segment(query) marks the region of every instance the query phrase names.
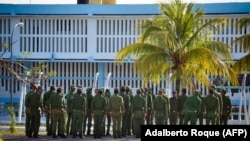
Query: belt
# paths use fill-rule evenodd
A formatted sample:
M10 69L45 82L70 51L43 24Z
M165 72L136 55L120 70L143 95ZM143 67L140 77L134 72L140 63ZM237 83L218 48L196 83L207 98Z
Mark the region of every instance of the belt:
M145 109L143 108L135 108L135 111L143 111Z
M195 112L197 111L193 111L188 110L186 111L184 112Z
M178 112L176 111L170 111L173 112Z

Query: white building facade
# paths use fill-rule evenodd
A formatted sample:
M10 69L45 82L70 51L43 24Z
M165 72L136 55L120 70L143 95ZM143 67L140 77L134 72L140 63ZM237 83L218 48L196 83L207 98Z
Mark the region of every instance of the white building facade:
M24 66L30 68L40 62L45 62L48 66L45 73L53 70L57 72L57 76L42 82L42 86L46 91L52 85L63 87L66 94L69 90L69 86L73 84L77 86L81 85L85 91L87 87L92 87L96 73L99 73L97 84L99 88L105 86L107 75L111 73L109 87L113 92L113 88L128 85L132 88L134 93L136 88L144 87L140 78L136 73L132 66L133 61L128 59L123 65L118 66L114 59L115 53L125 46L136 42L142 31L138 27L138 23L144 19L159 14L159 10L158 6L153 4L137 5L93 5L89 4L81 5L72 4L66 5L31 5L19 4L15 5L7 4L0 4L0 43L10 43L11 33L14 26L20 22L24 23L24 27L15 29L13 36L13 41L17 41L12 45L14 60L23 63ZM249 17L250 9L250 2L245 3L212 3L203 5L206 14L202 21L205 22L213 18L222 17L227 17L227 26L221 26L219 32L214 32L213 39L230 44L238 37L249 33L249 28L242 30L235 26L236 21L244 17ZM10 76L4 69L0 69L0 96L3 102L8 102L9 98ZM22 91L22 83L14 81L13 89L14 95L13 101L18 103L20 100L20 95ZM247 53L240 49L238 45L232 45L232 51L235 61ZM150 83L145 87L152 87L155 94L158 89L168 87L168 80L162 80L159 85L154 86ZM241 87L232 87L228 87L228 95L232 97L241 91ZM10 59L11 53L9 49L2 58ZM250 91L250 86L246 86L245 92L249 95ZM0 54L5 50L0 46ZM24 56L23 52L29 52L29 55ZM203 93L206 93L206 89L203 89ZM236 93L232 92L236 89ZM176 87L173 84L172 88ZM250 77L248 76L247 82Z

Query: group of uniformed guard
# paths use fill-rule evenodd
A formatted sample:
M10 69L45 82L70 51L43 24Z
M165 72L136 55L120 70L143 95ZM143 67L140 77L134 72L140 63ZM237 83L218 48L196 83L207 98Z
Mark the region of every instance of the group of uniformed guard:
M65 96L62 87L51 86L49 91L45 92L42 97L42 88L39 86L38 88L31 86L30 91L26 95L25 99L26 115L26 121L25 126L26 136L31 137L38 138L38 134L40 125L41 113L45 113L46 117L46 130L48 136L66 138L68 134L75 138L78 136L83 139L87 135L93 135L94 138L100 138L103 136L110 136L111 122L112 124L112 134L114 138L120 138L125 137L128 135L135 135L136 138L140 138L141 134L141 125L194 125L198 124L203 125L203 118L205 121L206 125L227 125L227 121L231 113L231 100L226 95L226 90L222 89L220 95L216 90L216 86L213 85L209 90L209 94L206 96L201 96L201 92L199 90L195 90L193 95L188 96L186 88L182 88L179 96L175 90L172 93L172 97L167 96L165 89L160 89L156 95L152 93L152 88L138 88L135 95L132 94L132 89L128 86L122 86L119 88L114 88L113 95L111 93L109 89L99 88L101 89L94 89L95 95L92 95L92 88L87 88L85 94L81 86L70 85L70 90ZM94 134L90 134L92 130Z

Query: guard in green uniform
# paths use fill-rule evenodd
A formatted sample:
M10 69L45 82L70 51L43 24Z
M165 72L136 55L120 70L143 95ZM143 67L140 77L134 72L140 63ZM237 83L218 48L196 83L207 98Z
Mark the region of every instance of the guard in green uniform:
M31 86L30 89L30 91L26 94L25 99L25 109L26 107L25 112L26 116L25 119L26 117L25 122L25 132L27 137L31 137L33 136L29 135L29 131L31 130L31 108L29 104L30 99L29 101L29 99L31 95L35 92L35 87Z
M125 113L123 114L122 123L122 136L125 137L126 137L127 133L126 134L127 130L127 121L129 117L127 116L129 116L130 104L130 98L126 93L126 88L125 86L121 86L120 91L120 96L123 97L124 105L125 109Z
M183 106L186 101L188 97L186 93L187 92L186 88L182 88L181 93L182 94L178 96L178 105L179 119L179 125L183 125L184 123L184 115Z
M113 137L116 138L121 138L122 119L122 115L124 114L124 105L123 98L117 94L119 94L119 90L120 89L116 88L114 90L114 95L111 96L109 100L108 109L109 112L112 117L113 127Z
M163 98L165 99L167 108L166 110L166 114L165 125L168 125L169 116L170 110L170 102L166 92L165 89L161 89L163 92Z
M169 117L170 125L177 125L179 116L178 107L178 98L177 91L174 90L172 93L172 97L170 99L170 113Z
M220 118L222 113L223 105L222 97L220 93L218 91L217 93L216 86L217 85L212 85L211 88L214 89L214 94L213 95L218 98L218 103L219 101L218 108L218 113L216 117L215 122L216 125L220 125L221 121L220 123Z
M145 99L146 103L146 107L149 105L147 104L148 102L147 96L145 92L145 88L142 87L140 88L141 92L141 96ZM147 113L144 119L145 120L144 123L146 123L147 115ZM148 109L145 110L148 111Z
M87 98L87 94L83 92L83 90L82 86L79 86L79 89L82 89L82 96L85 98L86 102L85 100L86 105L86 109L85 114L83 117L82 126L82 135L85 136L86 134L85 135L86 130L85 126L86 127L85 123L86 125L85 121L84 123L87 113L87 104L88 106Z
M56 94L51 96L50 101L50 108L52 112L52 123L53 121L52 130L53 138L57 138L56 133L56 128L59 124L60 126L58 133L61 137L62 138L66 138L66 136L64 134L64 126L65 120L64 115L63 108L66 108L64 102L63 89L60 87L57 88L57 92Z
M72 128L73 130L72 125L73 127L72 122L72 118L73 110L71 104L72 106L72 100L74 96L75 92L75 86L73 85L70 86L70 91L65 97L67 105L67 118L66 129L66 133L67 135L72 134Z
M214 89L212 88L209 89L209 94L204 98L205 110L206 125L216 125L216 117L218 116L219 112L219 102L218 98L214 96Z
M131 107L132 114L132 118L134 118L134 122L135 132L136 138L140 138L141 136L141 125L144 125L145 118L147 114L147 107L145 97L144 99L141 95L141 91L142 90L138 89L137 88L136 95L133 100Z
M109 112L107 114L107 130L106 135L108 136L112 135L110 133L111 119L111 116ZM111 97L111 94L109 89L106 89L104 95L107 101L107 105L108 105L110 97ZM105 126L105 123L104 124Z
M156 99L156 95L153 93L153 89L149 87L148 89L147 87L147 92L150 96L151 94L152 100L152 104L155 105L153 104L155 99ZM152 109L151 116L149 123L154 124L153 122L154 120L153 111ZM152 108L153 108L153 107L152 106Z
M130 105L129 110L127 124L127 135L132 135L132 132L133 128L132 130L133 127L131 115L131 106L132 102L134 95L133 97L132 91L130 87L131 86L126 86L125 90L126 88L126 93L129 97L130 101Z
M87 113L84 119L84 125L83 129L84 127L83 131L84 130L86 129L86 125L87 125L87 135L91 135L90 132L91 132L92 122L91 109L91 105L93 97L92 92L92 88L87 88L86 93L87 91L86 99L87 97Z
M153 117L152 116L153 110L152 112L153 106L153 101L152 94L149 94L148 92L148 88L143 89L146 91L144 93L147 98L147 112L146 121L146 125L152 125L153 124L152 121Z
M82 94L82 89L80 86L77 90L77 92L74 96L71 102L71 107L73 112L72 117L73 117L72 121L72 125L73 131L72 129L73 137L74 138L75 138L77 134L77 131L79 131L79 137L82 138L83 138L83 120L86 114L86 99Z
M28 107L30 107L31 111L31 130L29 132L29 136L32 136L32 133L34 138L38 138L38 135L40 123L40 115L41 117L40 113L41 111L39 110L43 110L41 100L42 87L39 86L36 91L37 92L32 93L29 97L28 102Z
M105 136L106 122L106 120L107 116L105 116L102 121L101 126L101 132L102 130L101 136ZM107 108L108 104L108 100L106 96L105 98L104 92L104 88L100 88L101 92L102 90L101 96L105 99L106 105L105 109L106 107L106 112L107 110L108 106Z
M167 108L166 100L163 97L163 91L161 90L159 90L158 95L154 101L153 111L154 115L153 116L155 119L155 124L158 125L164 125L165 123Z
M107 111L106 99L102 96L101 96L103 92L102 89L97 89L96 92L97 92L95 96L93 98L91 105L91 110L92 114L91 112L93 119L94 117L94 138L101 138L102 133L102 129L101 126L104 118L105 118Z
M203 122L205 110L204 97L200 95L202 94L199 94L199 98L200 98L202 102L201 105L201 111L197 113L198 123L199 125L203 125Z
M188 125L190 121L190 125L196 125L197 121L197 112L198 114L201 110L201 102L202 102L200 98L199 97L200 92L199 90L195 90L194 94L193 95L188 97L188 98L184 104L183 108L184 112L184 125Z
M50 136L51 136L52 132L52 120L51 111L49 111L49 100L52 95L56 94L55 91L55 86L51 85L53 86L50 86L50 90L45 93L43 97L43 107L45 111L46 117L46 127L47 135Z
M228 123L228 119L231 114L232 107L231 100L227 95L226 97L226 91L227 90L223 89L222 88L221 93L223 104L222 108L223 107L222 111L221 120L221 125L227 125Z

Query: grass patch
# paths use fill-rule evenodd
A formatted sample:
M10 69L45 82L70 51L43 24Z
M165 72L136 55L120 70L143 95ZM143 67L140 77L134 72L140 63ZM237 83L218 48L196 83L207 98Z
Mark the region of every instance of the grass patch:
M3 135L24 135L24 131L22 130L15 129L17 130L13 133L12 133L8 130L0 130L0 134Z

